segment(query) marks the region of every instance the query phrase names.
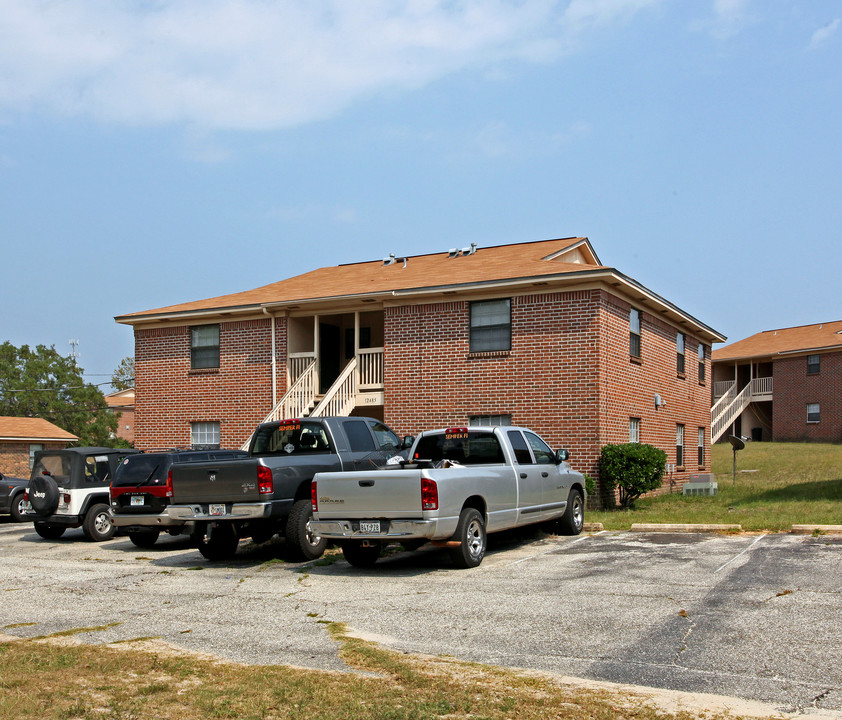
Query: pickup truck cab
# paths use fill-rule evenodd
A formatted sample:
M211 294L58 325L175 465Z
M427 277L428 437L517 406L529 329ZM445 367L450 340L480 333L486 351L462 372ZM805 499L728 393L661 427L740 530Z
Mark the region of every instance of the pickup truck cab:
M487 533L553 520L563 534L579 534L584 521L585 487L583 476L569 467L567 450L554 451L534 432L526 428L507 426L450 428L424 432L415 440L410 459L398 468L358 473L318 473L312 483L313 520L310 529L324 538L341 541L344 556L352 565L367 566L375 563L384 545L392 541L411 545L430 541L447 546L456 565L465 568L479 566L486 551Z
M34 521L35 533L46 539L55 539L61 536L67 528L81 527L86 538L93 541L103 541L111 538L116 530L109 517L109 485L119 464L125 457L140 452L134 449L118 449L102 447L75 447L57 450L44 450L36 453L25 498L26 518Z
M162 530L176 536L191 529L188 524L171 519L166 511L173 495L171 470L174 463L203 462L246 458L248 453L241 450L174 450L146 451L126 457L120 462L110 486L110 517L114 526L126 530L130 540L138 547L150 547L155 544Z
M199 463L178 463L172 466L172 501L166 511L171 521L193 523L195 543L203 556L213 561L233 556L241 538L250 537L256 542L264 542L278 533L284 535L289 553L294 560L316 559L324 552L327 541L311 531L311 480L317 472L370 470L385 464L392 458L403 459L412 438L402 440L384 424L376 419L360 417L311 417L260 424L253 434L247 458Z

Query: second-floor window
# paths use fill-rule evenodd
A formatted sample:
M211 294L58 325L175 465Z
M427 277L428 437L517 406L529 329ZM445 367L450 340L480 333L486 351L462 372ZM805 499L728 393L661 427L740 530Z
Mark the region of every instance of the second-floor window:
M470 303L470 352L507 351L511 349L511 300L506 298L501 300L482 301Z
M700 343L698 347L698 380L699 384L705 384L705 361L706 349L704 345Z
M219 325L204 325L191 327L191 369L219 368L220 351L219 342Z
M821 416L819 403L811 403L807 405L807 423L816 423L820 422Z
M676 338L677 360L677 373L680 375L684 375L685 371L685 334L678 332Z
M635 358L641 358L641 332L640 311L634 308L630 310L629 326L630 334L630 355Z
M819 374L821 368L820 359L820 355L817 354L807 355L807 374L810 375Z

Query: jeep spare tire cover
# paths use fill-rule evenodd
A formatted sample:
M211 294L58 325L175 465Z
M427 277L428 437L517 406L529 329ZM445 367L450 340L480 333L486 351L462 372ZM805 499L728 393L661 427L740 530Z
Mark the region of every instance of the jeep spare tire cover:
M42 516L49 516L57 509L59 496L57 484L51 476L45 475L39 475L30 481L29 496L30 502L35 513Z

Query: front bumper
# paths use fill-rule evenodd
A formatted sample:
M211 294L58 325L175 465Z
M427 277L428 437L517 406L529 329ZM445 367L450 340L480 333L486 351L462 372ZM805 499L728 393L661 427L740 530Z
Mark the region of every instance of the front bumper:
M322 537L334 539L382 540L419 539L433 540L449 537L451 533L443 536L438 533L439 521L435 519L425 520L398 519L389 521L388 529L380 533L362 532L354 529L354 525L359 526L358 521L344 520L310 520L310 531Z

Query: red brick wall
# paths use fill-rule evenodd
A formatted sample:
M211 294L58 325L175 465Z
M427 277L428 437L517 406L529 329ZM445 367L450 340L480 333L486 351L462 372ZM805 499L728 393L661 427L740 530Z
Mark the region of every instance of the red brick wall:
M697 339L686 337L686 372L683 378L676 377L676 331L648 313L642 313L642 361L633 363L629 356L629 304L600 290L518 296L512 299L512 350L507 353L469 354L469 303L465 301L387 308L385 318L386 422L402 433L414 433L426 428L466 423L470 415L511 414L513 423L532 427L554 447L566 447L572 451L574 467L597 478L600 446L629 441L629 417L641 417L641 440L666 450L670 462L675 462L676 423L685 424L685 466L671 478L678 483L694 472L709 471L710 390L698 382ZM700 467L697 462L698 427L705 427L705 463ZM667 404L655 411L654 394L659 393ZM706 351L706 377L710 378L710 354Z
M807 441L842 442L842 352L820 354L821 361L820 374L807 375L807 357L803 355L775 361L773 367L774 398L773 403L773 437L779 441ZM807 403L819 403L821 414L820 423L807 423Z
M137 329L135 333L135 391L135 448L190 446L190 422L220 422L220 445L226 448L239 447L272 408L271 370L271 319L220 323L220 369L190 370L190 328L186 326L155 329ZM276 322L279 398L285 390L286 338L286 321L280 317Z
M52 449L63 449L69 445L65 442L12 442L0 441L0 471L5 475L26 479L30 477L29 450L31 444L41 445L45 450Z

